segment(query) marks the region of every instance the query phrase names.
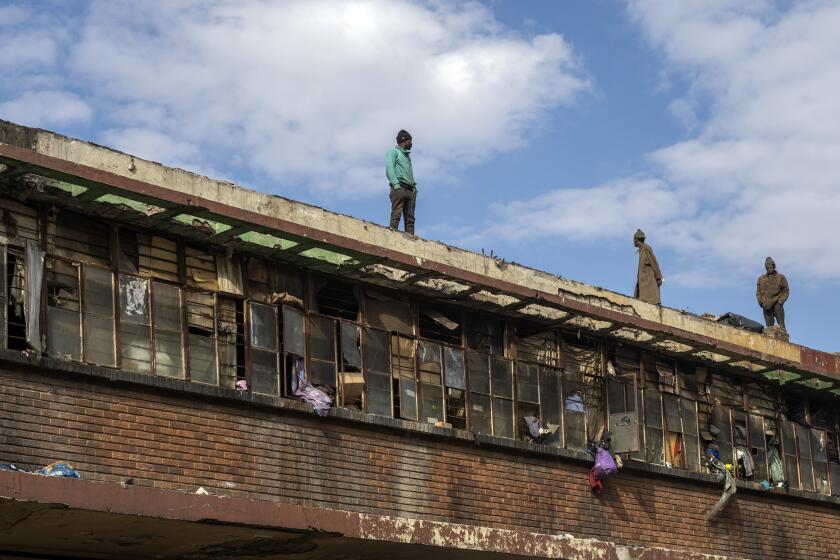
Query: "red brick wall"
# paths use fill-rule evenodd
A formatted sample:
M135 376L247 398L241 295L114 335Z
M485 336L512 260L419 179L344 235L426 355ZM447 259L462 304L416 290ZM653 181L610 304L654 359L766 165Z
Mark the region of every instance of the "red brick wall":
M720 488L703 482L624 470L599 498L591 493L584 480L589 466L579 462L505 450L338 419L323 419L297 412L74 375L70 373L43 373L10 365L0 368L0 461L32 468L57 460L70 461L88 479L112 481L134 478L134 484L193 491L200 485L214 493L289 502L356 511L597 538L622 544L663 547L730 556L768 559L837 558L840 547L840 508L835 505L741 490L716 522L707 525L705 515L720 495Z

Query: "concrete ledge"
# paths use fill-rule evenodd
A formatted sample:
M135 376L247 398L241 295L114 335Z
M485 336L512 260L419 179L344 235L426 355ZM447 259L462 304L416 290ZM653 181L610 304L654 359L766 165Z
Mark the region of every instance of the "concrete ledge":
M204 398L215 399L230 403L261 407L290 414L315 417L326 423L342 423L349 422L366 425L374 428L392 430L411 436L454 441L513 453L560 459L588 465L592 464L592 456L582 451L487 435L451 428L442 428L427 424L371 414L351 409L331 408L327 417L317 417L310 405L295 399L262 395L182 380L153 376L93 365L25 354L15 350L0 350L0 362L35 369L44 374L59 376L70 374L86 378ZM660 477L713 486L721 486L714 476L632 460L624 462L624 469ZM840 497L796 490L763 490L758 483L740 480L735 482L740 490L765 496L840 506ZM620 474L614 483L620 484Z

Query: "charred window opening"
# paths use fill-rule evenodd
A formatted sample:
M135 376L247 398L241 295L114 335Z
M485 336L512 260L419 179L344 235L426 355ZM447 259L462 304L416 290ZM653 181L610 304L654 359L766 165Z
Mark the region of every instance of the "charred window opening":
M110 366L115 365L115 325L113 273L109 270L91 266L84 266L84 351L85 361L89 363Z
M316 294L316 298L318 313L332 317L353 321L357 321L359 313L359 302L356 294L356 290L353 284L330 278L331 279L323 279L321 285Z
M696 401L684 398L680 398L683 432L683 446L684 466L688 469L695 472L699 472L701 465L700 456L701 452L699 434L699 427Z
M253 392L270 395L277 395L279 391L278 321L276 307L251 301L248 305L249 311L249 344L251 363L251 384L250 388Z
M603 361L600 341L587 338L577 338L572 341L567 338L563 342L563 353L565 364L565 371L571 385L565 393L565 408L571 422L568 427L567 441L572 441L574 447L580 447L588 442L600 440L606 427L603 398L604 390ZM582 434L575 433L581 421L574 416L580 408L584 416L582 425L584 430ZM584 443L580 445L581 437Z
M23 253L15 250L9 249L7 253L7 344L9 349L20 350L28 350L27 337L27 324L24 310L26 297L25 282L25 261Z
M751 455L753 471L753 479L758 481L769 480L767 446L767 438L764 420L761 416L751 414L748 416L749 428L749 451Z
M364 348L365 410L370 413L388 416L392 416L392 385L390 339L390 334L384 331L368 328L364 328Z
M415 369L415 344L413 339L394 333L391 337L391 368L393 379L393 399L395 414L400 418L418 420L417 383Z
M420 340L417 345L417 356L419 379L419 421L434 424L445 421L444 404L443 371L443 350L441 344Z
M561 371L553 368L541 366L539 379L540 417L542 426L550 432L543 436L542 443L552 445L562 445L562 433L559 429L562 425L561 387L562 381Z
M459 310L451 307L433 304L422 300L419 305L419 332L421 337L432 340L460 347L462 343L461 314Z
M47 353L51 356L67 360L81 361L81 314L80 289L80 269L79 264L57 259L47 259Z
M339 321L339 345L340 365L339 382L340 406L363 409L364 377L362 371L361 346L361 329L358 325L344 321Z
M246 379L244 318L243 301L221 297L218 300L218 315L217 322L219 353L219 365L220 385L231 389L235 388L238 382Z
M489 355L470 351L466 353L467 359L467 374L469 393L468 407L469 413L469 426L471 431L482 434L492 435L493 427L491 407Z
M550 330L542 330L542 327L531 327L520 325L517 329L517 358L521 360L540 363L555 368L560 368L564 366L562 352L557 333Z
M311 314L308 319L309 335L309 349L310 365L307 375L308 379L313 385L317 385L335 388L337 376L336 361L336 321L330 318Z
M715 404L712 409L712 415L711 419L712 423L708 429L713 436L717 445L721 460L725 464L734 464L734 457L731 412L729 408ZM716 430L711 429L713 424Z
M584 449L587 443L586 432L586 406L584 396L584 390L583 373L567 370L563 376L563 386L565 441L566 447L576 449Z
M684 448L684 430L680 404L678 397L671 394L662 394L662 401L665 421L664 442L664 459L666 464L674 468L687 468L686 450Z
M467 319L466 342L469 349L479 352L492 355L501 356L505 354L504 347L505 337L504 339L505 326L503 321L480 314L475 313L469 315Z
M661 393L655 389L651 388L646 388L643 392L644 396L645 410L645 452L647 462L655 464L664 464L665 458L663 423Z
M380 291L365 289L365 316L367 324L373 327L388 331L410 336L414 334L412 309L410 301L405 297L395 293L391 294Z
M189 372L191 381L214 385L218 384L218 376L216 362L215 301L215 296L211 293L190 290L184 292L186 312L189 358Z

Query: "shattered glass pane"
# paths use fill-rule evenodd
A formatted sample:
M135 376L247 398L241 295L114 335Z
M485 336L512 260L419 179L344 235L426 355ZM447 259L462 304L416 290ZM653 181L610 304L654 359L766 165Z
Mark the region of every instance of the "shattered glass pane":
M475 393L470 393L469 398L469 416L470 428L473 432L492 435L491 412L490 397L486 395Z
M84 267L84 284L85 288L84 297L85 301L84 305L85 313L90 313L106 317L113 317L113 292L112 275L111 271L89 266Z
M443 390L441 386L422 383L420 385L420 408L419 421L432 424L444 420L443 405Z
M826 433L820 430L811 429L811 449L813 458L815 462L827 462L826 443Z
M87 313L84 318L84 329L85 335L84 340L85 354L85 358L87 362L95 364L113 366L115 362L114 333L114 319L107 317L101 317Z
M391 379L390 374L376 374L368 371L365 376L367 396L367 412L392 417L391 392Z
M828 476L828 465L825 463L814 463L815 490L818 492L826 495L830 494L830 485Z
M250 305L250 341L252 346L273 351L277 349L277 331L276 308L272 306L251 302Z
M465 389L465 379L464 354L462 350L450 347L444 347L444 368L445 382L446 386L459 389Z
M149 326L129 322L121 323L120 341L122 364L122 368L128 370L143 373L151 373L151 335Z
M648 426L646 429L646 445L647 461L654 464L664 464L664 455L663 432L661 429L655 428Z
M252 367L251 374L251 390L256 393L271 395L278 395L278 373L277 356L274 352L252 349L251 354Z
M492 380L492 390L493 396L508 398L513 398L512 375L512 366L511 362L491 356L490 361Z
M361 368L360 333L360 327L343 321L340 323L341 341L341 351L343 363L354 368Z
M180 332L172 332L155 330L155 371L157 375L176 378L184 378L183 361L183 346Z
M169 331L181 331L181 307L180 288L168 284L164 284L155 282L152 286L153 296L153 311L154 325L156 330L161 329Z
M53 307L47 307L47 351L50 356L72 360L79 361L81 354L81 335L79 313Z
M291 307L283 306L283 342L285 352L294 354L301 356L305 356L304 321L304 316L302 312Z
M146 279L125 275L119 275L120 304L121 318L122 322L128 322L149 325L149 297L148 293L149 281Z
M440 370L441 358L441 345L436 343L432 343L424 340L420 340L417 347L418 357L421 369L435 369Z
M217 385L215 344L213 338L195 334L190 334L189 337L189 359L190 380L196 382Z
M390 374L391 369L390 364L390 336L388 332L372 329L365 329L365 364L367 370Z
M487 394L490 392L489 377L489 364L487 355L471 352L467 352L467 369L469 386L471 391Z

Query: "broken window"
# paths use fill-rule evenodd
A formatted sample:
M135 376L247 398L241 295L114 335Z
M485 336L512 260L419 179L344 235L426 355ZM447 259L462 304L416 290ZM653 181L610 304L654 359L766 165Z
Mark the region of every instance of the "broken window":
M277 308L273 306L250 301L248 305L249 309L249 337L251 365L251 388L253 392L270 395L277 395L279 391L278 337Z
M268 266L265 260L254 257L248 257L245 262L246 273L244 278L247 285L248 296L251 301L256 301L264 303L270 303L270 291L268 270Z
M110 366L115 365L115 329L113 273L109 270L87 265L83 268L84 276L84 354L87 363Z
M609 424L608 428L612 435L611 449L615 453L634 453L633 458L643 460L643 453L640 453L638 415L636 402L638 389L638 376L640 371L638 354L635 350L620 345L611 347L610 363L613 367L610 376L607 380L607 401Z
M655 464L664 464L665 460L664 447L664 437L661 393L653 388L647 388L643 391L645 407L645 441L646 461Z
M715 401L720 405L738 408L743 408L743 393L740 381L732 377L715 372L711 374L712 395Z
M489 355L467 351L467 375L469 392L468 409L469 427L473 432L485 434L493 434L491 409Z
M285 374L284 393L287 396L293 395L293 388L295 380L295 367L303 367L305 373L304 361L306 344L304 329L305 316L303 312L295 308L284 305L282 309L282 336L284 357L283 361Z
M685 398L680 398L683 431L684 464L687 469L696 472L700 472L701 462L700 457L701 453L699 435L699 427L696 401Z
M752 461L754 474L753 479L759 481L768 480L768 470L766 442L766 436L764 422L764 418L758 415L752 414L748 415L749 429L750 450Z
M700 390L696 374L696 367L688 364L681 364L676 365L677 376L679 388L679 392L681 396L694 400L699 399L699 390Z
M504 345L504 338L505 326L503 321L492 317L475 313L469 315L467 321L466 341L467 347L475 351L498 356L502 356L505 354Z
M320 314L326 315L351 321L357 321L359 313L359 303L354 285L350 283L335 279L330 278L321 280L321 284L316 294L317 309Z
M47 353L51 356L68 360L81 361L81 333L80 276L79 264L51 258L46 261L47 271Z
M669 394L662 394L662 400L665 423L665 443L664 452L666 465L676 468L686 468L686 463L684 449L684 440L683 436L684 432L681 412L679 400L675 395Z
M675 367L672 362L656 361L655 364L655 368L658 378L659 390L663 392L673 393L676 389L676 378Z
M395 332L406 335L414 334L411 305L407 298L396 295L392 297L378 291L370 290L365 290L365 315L368 325L391 332Z
M716 405L712 408L712 423L719 432L716 436L710 426L710 431L715 437L721 459L724 464L734 464L734 456L731 411L728 407Z
M186 309L186 316L188 331L189 363L189 372L191 381L215 385L218 384L216 361L215 304L215 298L212 293L190 290L186 290L184 294Z
M150 374L152 373L151 345L151 316L149 304L149 280L126 274L119 274L120 323L120 347L122 368L127 370Z
M243 301L220 297L218 297L218 315L217 322L219 353L219 369L220 383L222 387L233 389L238 381L246 379L245 360L245 342Z
M390 336L387 332L374 329L364 328L364 361L365 395L366 399L365 409L368 413L392 416L392 388L390 342Z
M527 417L541 418L540 409L539 379L541 367L537 364L520 361L516 361L516 368L517 421L517 434L519 438L528 440L533 439L525 419Z
M794 423L794 428L797 445L798 458L799 468L800 484L802 490L815 491L815 485L814 474L812 466L812 459L810 431L808 427L798 423Z
M177 378L184 378L183 339L181 296L181 287L157 282L152 282L153 317L152 315L155 354L154 367L156 375Z
M560 445L562 440L562 433L559 429L562 424L561 416L562 412L561 401L561 372L557 369L541 366L539 372L540 376L539 380L540 416L542 427L550 431L542 437L541 443L552 445Z
M397 411L399 417L414 420L418 420L417 392L415 370L415 345L413 339L393 333L391 337L391 369L394 381L393 399L395 411Z
M282 304L294 306L303 310L304 286L302 277L300 271L296 268L271 262L268 265L268 271L269 287L271 295L269 300L274 304Z
M752 465L752 455L749 446L749 423L748 416L745 412L738 410L732 411L733 427L733 433L735 448L735 452L736 477L744 479L752 479L754 475Z
M160 236L141 233L136 233L139 266L138 273L143 276L174 282L179 282L178 255L178 249L177 242Z
M585 449L587 442L586 433L586 405L584 397L584 391L583 374L578 371L571 371L567 369L563 375L563 404L565 436L565 444L567 448L576 449Z
M462 346L461 312L456 308L430 303L422 300L419 305L419 332L421 337L457 346Z
M419 383L419 421L433 424L445 420L444 416L442 348L440 344L422 340L417 343Z
M575 380L584 406L585 419L584 424L585 430L583 435L584 441L599 441L605 429L605 418L602 397L604 390L601 344L598 340L584 338L576 339L574 343L567 339L563 343L563 352L565 363L565 371L574 377L569 378Z
M364 389L364 380L361 361L361 328L357 325L344 321L339 321L339 328L340 332L339 341L340 366L339 383L340 406L351 407L362 409L362 396Z
M443 346L444 381L446 389L446 421L456 428L466 429L466 385L464 353L462 349Z
M336 363L336 320L316 315L308 316L310 368L307 372L307 379L314 385L320 385L336 388L336 378L337 374Z

